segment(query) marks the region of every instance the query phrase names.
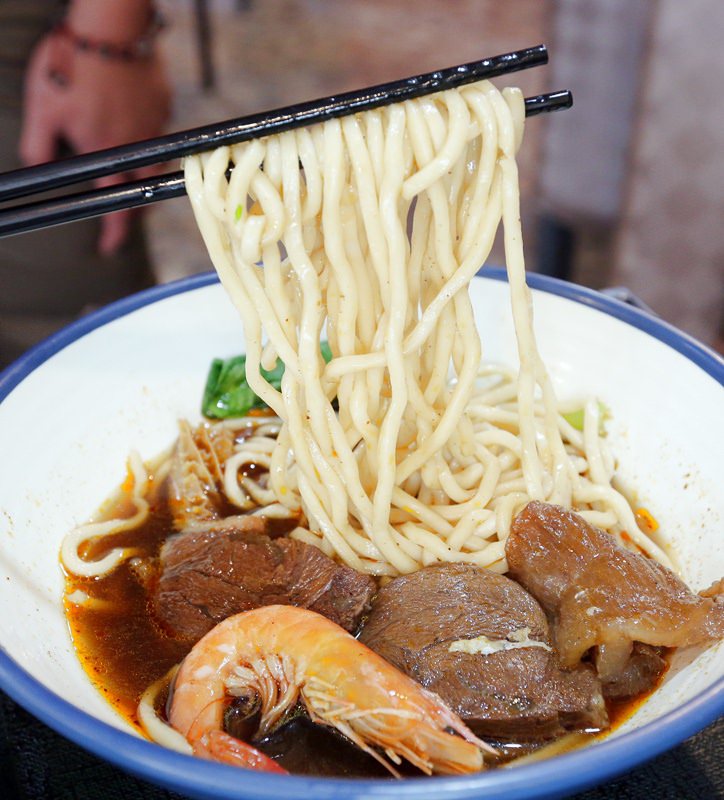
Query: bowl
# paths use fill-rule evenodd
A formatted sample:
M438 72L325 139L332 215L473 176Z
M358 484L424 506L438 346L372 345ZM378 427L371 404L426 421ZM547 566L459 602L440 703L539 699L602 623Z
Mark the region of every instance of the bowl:
M538 798L563 795L606 780L681 742L724 713L724 645L678 651L663 684L635 714L610 735L582 749L543 762L464 777L366 781L271 775L239 770L174 753L137 736L92 686L75 655L61 605L63 583L57 554L65 532L88 518L123 479L127 453L133 448L149 459L174 441L177 417L198 418L202 390L210 359L245 351L242 324L214 275L206 274L150 289L88 315L31 350L0 377L0 448L6 463L0 494L0 687L35 716L76 743L131 773L194 798L422 798ZM673 548L684 579L697 591L724 575L724 548L720 546L724 507L720 462L724 432L724 364L714 353L658 319L599 293L549 278L531 275L538 341L561 400L576 400L594 394L610 408L609 435L618 458L620 481L656 516ZM486 360L516 362L507 286L503 271L486 269L471 285Z

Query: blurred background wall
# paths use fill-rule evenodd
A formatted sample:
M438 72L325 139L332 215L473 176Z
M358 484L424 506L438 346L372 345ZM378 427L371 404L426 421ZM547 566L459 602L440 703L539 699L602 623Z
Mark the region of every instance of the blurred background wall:
M591 286L627 285L668 321L719 348L724 304L724 96L719 88L724 76L724 52L717 43L724 26L724 2L714 0L514 0L208 0L213 86L203 91L198 53L197 2L166 0L172 24L164 39L176 87L174 128L221 119L449 65L545 41L551 50L551 65L513 77L528 94L563 87L572 88L576 102L572 111L530 121L522 154L523 214L529 267ZM157 275L164 280L209 267L184 200L156 208L149 217Z
M200 91L201 69L194 46L198 38L197 3L169 0L163 4L172 23L164 39L176 87L175 115L171 127L181 128L350 90L537 44L544 40L550 6L548 0L451 0L232 0L206 0L211 30L211 53L214 69L214 88ZM166 278L208 268L209 262L197 233L179 234L193 224L185 199L154 210L151 218L153 253L159 276ZM545 126L531 124L521 157L523 193L531 208L538 177L539 153ZM527 95L542 93L548 79L545 68L518 73L516 80Z
M724 322L724 100L721 90L724 62L721 35L724 30L724 3L710 0L688 3L660 0L653 16L640 92L640 105L629 163L625 200L618 223L613 276L616 282L624 283L643 296L666 318L703 340L722 342Z

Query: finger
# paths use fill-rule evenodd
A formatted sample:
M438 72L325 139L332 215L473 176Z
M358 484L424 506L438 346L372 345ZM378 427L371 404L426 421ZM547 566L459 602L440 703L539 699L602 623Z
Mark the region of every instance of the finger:
M127 237L134 219L144 211L141 207L126 211L118 212L104 216L102 223L99 244L99 251L104 255L112 255L122 246ZM164 165L153 164L130 172L98 179L95 184L99 187L114 185L127 180L143 180L151 178L164 172Z
M45 80L45 76L36 74L26 89L23 113L21 133L18 148L18 153L23 163L30 166L52 160L56 154L58 129L53 102L47 95L41 82Z
M115 254L121 247L127 239L131 223L132 213L129 209L102 216L101 231L98 243L98 249L101 255L108 256ZM127 181L130 176L125 173L107 176L95 180L96 187L101 188L112 186Z
M98 246L99 253L104 256L109 256L115 254L120 249L127 239L130 228L131 220L131 211L120 211L103 216L101 223L101 232L99 237Z
M40 106L26 108L24 115L21 135L18 148L18 153L21 160L27 167L53 160L57 150L57 127L45 109Z
M28 166L52 160L56 155L57 143L61 130L58 102L64 99L58 95L63 91L51 77L52 73L68 77L70 73L68 66L69 55L67 45L50 34L35 48L26 72L24 90L22 127L18 150L21 160Z

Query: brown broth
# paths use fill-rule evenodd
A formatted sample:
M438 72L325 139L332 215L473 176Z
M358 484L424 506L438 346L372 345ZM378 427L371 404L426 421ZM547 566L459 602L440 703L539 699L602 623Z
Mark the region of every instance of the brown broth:
M143 692L184 658L191 646L168 636L155 622L149 599L149 591L153 586L153 577L147 587L127 560L108 575L101 578L80 578L66 573L66 595L78 589L93 597L106 601L109 608L91 608L65 601L66 615L79 660L92 682L108 701L136 730L145 735L137 717L137 706ZM255 743L257 747L293 773L355 777L384 777L389 775L381 765L333 732L313 724L303 716L296 717L269 736ZM149 491L151 509L146 521L135 529L86 544L81 553L86 558L97 559L115 547L132 547L138 557L150 565L157 559L164 541L175 532L168 506L165 485ZM611 726L605 731L591 735L591 739L606 736L636 712L649 695L645 694L634 699L606 701ZM133 505L127 493L122 493L120 498L104 507L102 516L106 518L129 517L133 512ZM274 520L280 524L269 533L273 536L284 535L290 528L290 520ZM515 755L521 755L537 748L523 745ZM411 767L404 767L402 774L422 774ZM238 509L230 509L229 513L238 513Z
M634 715L663 682L669 667L669 661L667 656L666 666L651 690L633 698L617 699L610 699L606 702L610 725L608 729L597 734L596 738L604 738Z
M81 578L66 574L66 595L78 589L92 597L107 601L112 608L102 609L87 608L66 601L65 605L68 622L79 659L93 683L117 711L139 731L143 732L137 717L136 708L141 695L149 685L160 678L175 664L183 659L190 647L166 635L155 622L149 604L147 590L132 569L129 562L125 562L104 578ZM163 543L174 531L164 491L156 492L147 521L135 529L104 539L101 546L91 544L86 547L85 557L98 558L113 547L126 546L136 548L138 556L145 559L156 558ZM128 499L122 498L117 506L108 509L107 517L127 515Z

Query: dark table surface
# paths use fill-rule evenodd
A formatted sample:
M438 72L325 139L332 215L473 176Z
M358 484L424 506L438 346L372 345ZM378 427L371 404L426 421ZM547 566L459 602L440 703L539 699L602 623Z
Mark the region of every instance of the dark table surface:
M43 725L4 695L0 694L0 800L145 800L178 800L180 796L158 788L124 773L74 745ZM714 800L724 797L724 717L717 722L680 746L605 786L574 795L572 800Z

